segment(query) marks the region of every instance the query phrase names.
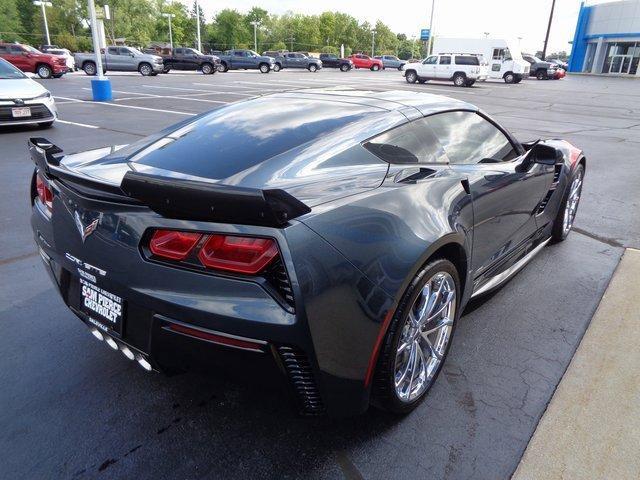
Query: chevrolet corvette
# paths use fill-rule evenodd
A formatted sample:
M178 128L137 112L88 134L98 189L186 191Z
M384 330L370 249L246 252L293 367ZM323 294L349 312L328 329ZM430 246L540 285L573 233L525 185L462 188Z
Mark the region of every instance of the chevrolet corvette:
M371 404L399 414L413 410L434 384L448 354L457 323L469 300L501 287L549 242L563 241L571 231L581 195L586 162L583 152L566 141L553 139L521 143L493 119L469 103L437 95L405 91L317 90L273 94L229 105L184 121L135 143L70 154L43 138L30 138L29 147L35 166L31 187L33 233L45 266L64 302L96 338L149 371L172 371L210 356L233 356L235 362L271 363L288 387L302 414L354 415L365 411Z

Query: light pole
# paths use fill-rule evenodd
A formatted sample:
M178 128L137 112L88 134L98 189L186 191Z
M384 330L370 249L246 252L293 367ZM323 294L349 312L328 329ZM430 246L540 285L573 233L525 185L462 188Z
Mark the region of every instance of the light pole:
M257 28L260 24L260 22L258 21L251 21L250 23L254 28L254 51L258 52L257 51Z
M376 30L374 29L371 31L372 35L372 51L371 55L372 57L374 56L375 46L375 38Z
M200 21L200 9L198 0L196 0L196 4L197 30L197 39L198 51L202 51L201 42Z
M100 49L99 35L97 25L97 21L94 0L88 0L88 8L95 60L96 73L97 78L91 80L93 99L95 101L108 101L112 100L112 93L110 80L103 75L102 56Z
M430 28L429 35L428 46L427 51L427 55L431 54L433 39L434 32L433 25L433 21L435 5L435 0L432 0L432 3L430 15L429 30Z
M45 7L51 7L52 5L51 1L43 0L44 1L37 0L32 3L37 6L41 6L44 22L47 45L51 45L47 19Z
M544 61L546 56L547 50L547 46L553 17L555 5L555 0L552 0L551 10L550 12L548 24L546 33L544 43L542 54L542 60Z
M175 14L167 13L162 13L162 17L168 18L169 31L170 45L171 49L173 49L172 32L172 28L171 19L175 17Z

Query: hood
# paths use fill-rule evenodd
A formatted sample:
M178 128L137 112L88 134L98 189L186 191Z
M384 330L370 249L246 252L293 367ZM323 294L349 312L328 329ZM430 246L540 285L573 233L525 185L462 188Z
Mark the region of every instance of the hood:
M48 92L42 85L29 78L23 78L19 79L0 79L0 97L3 99L13 99L17 98L28 99L37 97Z
M131 171L171 178L203 181L214 184L257 189L282 189L310 207L380 186L389 166L362 147L360 143L370 137L372 132L386 130L407 120L401 113L369 105L352 98L347 101L333 101L298 93L273 95L230 105L184 122L123 148L100 149L64 157L60 165L114 186L119 186L125 174Z

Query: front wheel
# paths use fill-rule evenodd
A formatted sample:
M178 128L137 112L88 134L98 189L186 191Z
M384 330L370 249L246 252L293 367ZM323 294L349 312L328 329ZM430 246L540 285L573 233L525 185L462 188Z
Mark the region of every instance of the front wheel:
M380 68L380 66L376 64L375 64L371 66L371 70L374 71L378 71Z
M515 79L515 75L513 73L509 72L505 74L503 78L505 83L510 84L514 83Z
M426 83L427 79L422 78L418 78L418 82L419 84L423 84Z
M536 73L536 78L539 80L544 80L548 79L548 76L546 72L541 70Z
M317 65L313 64L311 64L308 66L308 70L313 73L315 73L318 69Z
M466 76L463 74L457 73L459 74L455 74L453 78L453 82L456 87L462 87L466 85L467 81Z
M163 69L162 73L164 74L168 74L170 72L171 68L167 66L166 65Z
M567 237L571 230L573 225L579 204L582 189L584 174L584 167L580 163L571 177L571 181L562 199L552 230L552 240L555 242L563 241Z
M37 73L40 78L45 79L51 78L52 74L52 68L47 65L42 64L44 65L39 65L37 69Z
M223 73L228 71L229 69L226 63L224 63L224 62L220 64L218 68L218 71Z
M139 65L139 73L143 76L149 76L153 73L153 69L149 63L144 62Z
M213 65L209 63L204 63L201 68L203 74L208 75L214 73L215 70L214 69Z
M275 63L277 64L274 64L273 71L275 72L279 72L281 69L281 65L279 63Z
M392 319L381 350L375 377L374 394L376 404L394 413L407 413L414 409L425 397L438 376L449 350L458 316L458 307L461 296L459 275L454 265L448 259L435 259L420 270L405 292Z
M263 64L260 64L259 69L261 73L269 73L270 69L269 65L265 63L261 63Z
M349 66L345 64L344 64L340 66L340 70L343 72L347 72L349 70Z
M416 72L411 70L411 71L406 72L405 78L407 82L411 84L416 83L417 80L418 82L418 77Z

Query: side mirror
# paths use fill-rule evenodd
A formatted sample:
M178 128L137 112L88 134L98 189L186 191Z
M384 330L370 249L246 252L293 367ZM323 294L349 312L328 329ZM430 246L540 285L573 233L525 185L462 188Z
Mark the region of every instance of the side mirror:
M563 155L561 151L549 145L542 143L538 140L531 146L525 156L524 160L521 165L524 169L528 170L532 164L537 164L548 165L552 166L562 161Z

